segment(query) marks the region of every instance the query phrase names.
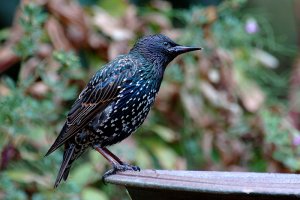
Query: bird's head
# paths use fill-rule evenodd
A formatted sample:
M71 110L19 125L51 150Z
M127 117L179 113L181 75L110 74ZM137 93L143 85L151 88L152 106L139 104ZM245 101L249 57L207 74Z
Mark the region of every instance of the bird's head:
M175 57L183 53L184 53L197 50L201 50L201 48L196 47L192 47L182 46L176 43L166 36L161 34L155 34L157 35L152 35L146 36L138 40L130 52L136 52L140 54L146 58L148 60L153 63L161 64L161 65L165 66L171 62Z

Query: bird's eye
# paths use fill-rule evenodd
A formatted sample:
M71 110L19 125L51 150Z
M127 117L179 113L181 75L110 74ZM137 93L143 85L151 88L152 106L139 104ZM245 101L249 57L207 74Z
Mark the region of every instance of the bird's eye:
M167 42L162 43L164 44L164 46L168 47L169 45L169 43Z

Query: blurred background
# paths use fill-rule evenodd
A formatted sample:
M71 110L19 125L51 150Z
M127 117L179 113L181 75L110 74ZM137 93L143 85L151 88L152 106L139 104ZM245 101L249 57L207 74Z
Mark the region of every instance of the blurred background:
M62 148L45 158L45 154L61 129L70 106L89 79L100 67L120 54L127 53L136 40L143 35L158 33L163 33L181 44L204 47L203 52L186 54L178 58L169 65L155 105L143 126L131 137L121 143L110 148L115 153L128 162L139 166L143 169L202 170L266 172L284 172L295 173L300 171L300 61L299 56L300 32L300 1L294 0L250 0L184 0L180 1L144 0L50 0L0 1L0 149L1 153L0 166L0 199L30 199L34 200L55 199L87 199L110 200L129 199L124 189L110 185L104 185L101 181L101 176L109 167L108 162L94 151L89 151L74 163L68 180L53 191L53 186L62 158Z

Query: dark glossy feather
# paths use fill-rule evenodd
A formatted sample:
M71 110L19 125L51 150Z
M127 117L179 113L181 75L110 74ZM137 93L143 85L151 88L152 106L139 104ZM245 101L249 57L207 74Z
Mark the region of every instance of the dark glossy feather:
M74 153L75 149L75 145L73 144L68 147L67 146L64 152L63 161L60 168L59 172L57 176L57 179L56 179L54 187L57 187L60 182L61 182L62 178L67 177L69 171L66 171L66 167L67 168L71 165L69 164L72 157Z
M69 139L73 136L80 130L86 126L95 116L103 111L112 101L116 100L124 82L126 80L133 76L135 72L134 67L132 67L133 63L129 60L125 58L126 59L121 59L116 63L111 63L96 73L96 74L81 93L68 114L67 119L62 130L52 146L51 147L46 154L46 156L50 154L65 143Z
M65 147L63 160L55 184L55 188L63 180L67 179L72 163L90 147L94 148L106 158L109 162L113 164L114 169L105 173L104 177L112 174L119 170L138 170L138 167L128 165L123 162L116 156L111 153L106 147L118 143L126 138L135 131L145 120L154 102L161 83L166 66L178 55L190 51L198 50L201 48L186 47L178 45L165 36L160 34L144 37L137 42L128 54L120 56L115 59L94 75L74 103L68 114L67 119L59 135L49 150L46 155L48 155L64 144Z

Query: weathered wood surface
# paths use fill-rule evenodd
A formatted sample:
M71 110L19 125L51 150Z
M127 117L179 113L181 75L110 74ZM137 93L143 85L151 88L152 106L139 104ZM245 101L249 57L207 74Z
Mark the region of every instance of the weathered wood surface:
M300 175L296 174L266 173L231 172L197 171L178 171L156 170L143 170L140 172L134 172L130 171L118 173L107 178L106 182L125 186L133 200L148 200L152 199L156 200L169 199L175 200L180 199L185 200L194 199L243 200L252 200L287 199L291 200L296 199L300 199Z

